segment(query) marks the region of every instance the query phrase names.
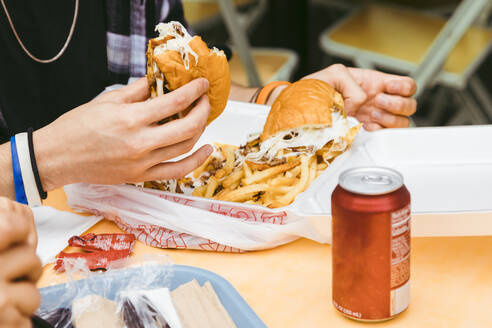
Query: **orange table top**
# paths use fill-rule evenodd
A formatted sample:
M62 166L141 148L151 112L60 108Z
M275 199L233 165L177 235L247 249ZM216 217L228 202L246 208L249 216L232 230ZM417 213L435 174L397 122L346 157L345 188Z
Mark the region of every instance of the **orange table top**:
M331 245L320 244L304 239L274 249L240 254L220 253L189 250L171 250L152 248L137 241L135 254L150 253L168 254L176 264L192 265L213 271L227 279L238 291L270 328L307 327L354 327L368 325L345 318L336 311L331 304ZM371 324L371 327L389 326L396 327L492 327L492 317L490 313L492 306L492 236L484 237L456 237L412 238L411 273L411 300L409 309L393 320L381 323ZM46 204L62 210L70 210L66 204L66 199L62 189L51 193ZM52 265L47 265L37 286L43 287L61 279L53 273ZM103 220L89 230L98 233L121 231L111 222Z

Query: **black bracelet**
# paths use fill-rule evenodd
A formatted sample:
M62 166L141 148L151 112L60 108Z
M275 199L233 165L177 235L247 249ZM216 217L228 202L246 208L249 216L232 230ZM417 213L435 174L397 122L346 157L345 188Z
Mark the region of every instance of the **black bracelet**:
M251 103L256 103L256 101L260 92L261 92L262 88L263 87L259 87L252 96L248 102Z
M44 191L41 181L39 173L35 156L34 148L33 143L33 129L30 127L27 132L28 132L28 143L31 162L31 165L33 172L37 188L41 199L46 199L47 197L47 192Z

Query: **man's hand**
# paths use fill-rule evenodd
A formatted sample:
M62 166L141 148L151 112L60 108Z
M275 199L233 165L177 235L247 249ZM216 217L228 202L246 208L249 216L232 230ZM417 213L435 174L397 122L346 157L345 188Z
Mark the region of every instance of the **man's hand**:
M177 178L184 176L202 163L212 152L211 146L204 146L188 157L176 162L170 160L191 150L205 128L210 111L209 101L205 93L208 89L208 81L204 79L197 79L170 93L148 100L149 94L147 80L143 78L121 89L106 93L83 105L65 114L48 126L34 133L34 147L43 185L46 189L51 190L66 184L79 182L113 184ZM161 125L156 123L181 111L191 109L186 116Z
M41 262L36 255L36 246L33 238L34 224L32 212L28 207L0 197L0 327L31 327L30 317L38 309L40 302L40 296L35 284L42 272Z
M409 126L409 121L408 117L415 113L417 106L415 99L411 98L415 93L417 88L415 81L408 77L388 74L372 70L353 68L348 68L340 64L335 64L315 73L309 75L303 78L311 78L323 80L331 85L342 94L345 102L345 108L348 114L356 117L360 122L364 123L364 128L371 131L383 128L400 128Z

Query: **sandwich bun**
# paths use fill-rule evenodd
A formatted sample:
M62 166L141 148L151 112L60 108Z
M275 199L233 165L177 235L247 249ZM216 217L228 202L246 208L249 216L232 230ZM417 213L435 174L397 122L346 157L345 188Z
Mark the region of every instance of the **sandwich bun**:
M161 94L157 89L161 86L153 81L162 77L164 86L169 92L177 89L191 81L198 78L206 78L209 82L209 88L207 92L211 108L207 124L211 122L222 113L227 103L231 84L229 66L224 52L214 48L210 50L203 40L198 36L191 37L183 26L177 22L171 22L166 24L162 23L155 28L160 31L160 37L149 41L147 53L148 60L147 74L152 98Z
M327 83L316 79L304 79L296 82L285 88L279 95L273 104L264 126L263 131L260 137L260 141L264 141L276 134L283 131L310 126L317 127L330 127L332 124L332 112L337 112L345 116L343 96Z

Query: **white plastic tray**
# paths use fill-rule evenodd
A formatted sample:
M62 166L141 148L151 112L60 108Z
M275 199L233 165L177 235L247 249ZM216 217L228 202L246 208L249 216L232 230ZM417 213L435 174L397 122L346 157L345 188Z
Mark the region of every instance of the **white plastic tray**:
M388 129L370 133L365 131L360 132L350 150L338 157L308 189L297 197L294 203L286 208L300 213L331 214L330 197L338 182L338 177L341 172L351 167L374 165L390 167L394 168L402 173L412 198L412 211L416 214L482 212L492 212L492 144L492 125L484 126L439 127L427 128ZM197 147L206 143L218 142L239 145L245 142L247 134L261 131L268 112L268 107L230 101L222 116L209 126L197 144Z
M359 135L350 152L342 159L326 170L321 180L312 185L314 195L312 212L316 213L330 213L330 194L335 187L339 174L344 170L351 167L371 165L385 166L394 168L403 174L405 183L411 194L412 200L412 210L414 214L447 213L480 212L492 212L492 147L487 144L492 138L492 126L463 126L456 127L419 128L405 129L389 129L371 133L365 132Z

